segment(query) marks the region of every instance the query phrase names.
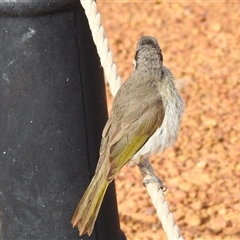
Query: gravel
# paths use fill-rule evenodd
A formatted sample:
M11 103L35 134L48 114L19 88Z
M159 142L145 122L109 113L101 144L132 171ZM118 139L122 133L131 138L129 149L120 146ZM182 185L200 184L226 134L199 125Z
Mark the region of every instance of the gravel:
M99 1L98 5L104 27L121 77L125 80L132 73L136 44L141 35L154 35L159 41L164 57L164 65L171 69L175 77L186 105L186 108L177 144L162 155L158 155L151 158L156 173L168 187L165 197L185 239L240 239L240 113L240 18L240 2L221 1L217 2L169 2L165 1L157 2L149 1L143 2L123 1ZM138 240L167 239L150 199L142 183L141 175L136 167L125 166L116 179L117 194L121 227L129 240ZM111 110L112 100L107 85L108 93L109 112Z

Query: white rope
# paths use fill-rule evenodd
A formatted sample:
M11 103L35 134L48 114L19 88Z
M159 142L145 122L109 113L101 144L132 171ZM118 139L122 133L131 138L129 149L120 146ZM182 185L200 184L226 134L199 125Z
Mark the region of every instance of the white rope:
M105 36L104 29L101 23L101 17L97 9L97 3L93 0L80 0L82 5L85 10L85 13L88 19L90 28L92 32L94 42L96 46L100 59L103 68L104 68L106 79L108 81L112 95L115 96L117 92L121 85L121 79L117 73L117 69L116 65L113 60L113 56L109 48L109 44L107 39ZM174 220L173 214L170 212L168 204L164 198L163 191L158 183L148 183L146 186L149 194L152 200L153 204L156 209L159 218L162 223L163 228L169 240L183 240L183 237L181 236L179 227L176 224ZM146 159L143 164L153 174L153 169L148 159ZM144 180L151 179L151 175L147 175L147 174L141 171Z
M106 79L109 84L112 95L115 96L122 83L121 79L117 72L117 67L113 60L113 56L112 53L109 48L109 44L108 40L105 35L103 25L102 27L101 21L101 17L97 9L97 5L95 1L93 0L80 0L81 3L85 11L86 16L87 16L90 28L92 32L93 39L97 49L97 51L100 57L101 64L104 70Z
M159 183L155 182L151 182L153 183L147 183L146 186L148 193L150 196L153 204L156 209L157 213L158 216L162 224L162 226L169 240L182 240L184 239L181 235L179 227L175 223L173 215L170 211L169 206L166 200L165 200L163 191ZM143 183L147 180L151 180L151 179L154 174L153 168L150 163L148 158L141 162L141 165L148 169L151 174L147 174L139 168L143 178Z

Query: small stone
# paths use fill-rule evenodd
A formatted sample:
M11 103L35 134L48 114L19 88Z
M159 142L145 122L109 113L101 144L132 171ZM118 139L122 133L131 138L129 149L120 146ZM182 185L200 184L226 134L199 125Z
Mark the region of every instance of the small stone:
M191 204L191 208L194 210L198 211L202 209L203 205L203 203L199 200L196 201Z
M217 23L213 23L211 26L211 30L216 31L214 32L219 32L221 29L222 28L221 24Z
M213 219L212 219L209 224L209 227L213 232L218 233L222 232L227 226L227 222L224 218L220 217L217 218Z
M195 198L197 196L197 192L195 191L190 191L188 194L190 198Z
M189 213L189 215L188 213L185 219L185 221L189 226L193 227L200 226L202 222L202 221L201 217L197 214L193 213Z
M204 169L207 165L207 161L203 160L198 162L197 161L196 167L202 169Z
M228 211L226 208L221 208L218 210L218 214L221 215L226 215Z
M173 213L174 217L175 220L178 221L181 219L183 219L185 216L185 211L181 208L182 209L178 209Z

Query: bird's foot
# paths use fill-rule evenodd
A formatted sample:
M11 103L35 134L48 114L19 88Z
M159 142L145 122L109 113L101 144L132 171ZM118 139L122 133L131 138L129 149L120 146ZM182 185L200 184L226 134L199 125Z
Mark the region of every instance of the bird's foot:
M162 181L156 176L155 175L151 175L151 178L143 180L143 185L146 187L147 184L152 183L157 183L159 185L163 192L165 192L167 190L167 186L163 185Z
M152 172L147 168L146 169L146 165L145 167L144 164L139 163L138 166L142 171L146 173L146 175L148 175L152 178L144 179L143 181L143 185L146 187L147 184L152 183L157 183L159 185L163 192L165 192L167 190L167 186L163 185L162 181Z

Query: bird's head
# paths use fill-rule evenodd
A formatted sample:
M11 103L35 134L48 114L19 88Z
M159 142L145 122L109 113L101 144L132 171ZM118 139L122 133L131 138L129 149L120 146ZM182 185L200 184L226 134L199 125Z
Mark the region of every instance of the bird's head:
M156 38L149 36L142 36L139 40L137 44L137 47L135 57L135 67L137 70L138 66L139 65L144 66L150 68L159 68L162 66L163 58L161 51L161 50L157 41Z

